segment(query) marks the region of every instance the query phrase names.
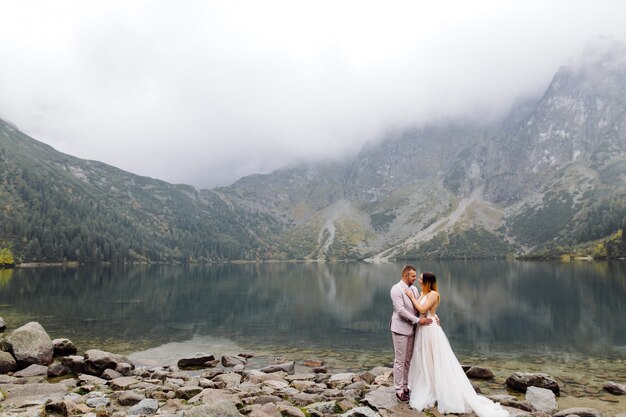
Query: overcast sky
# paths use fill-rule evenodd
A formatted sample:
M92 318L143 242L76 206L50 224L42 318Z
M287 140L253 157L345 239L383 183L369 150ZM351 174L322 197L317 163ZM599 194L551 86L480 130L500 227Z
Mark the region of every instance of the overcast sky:
M0 118L11 121L27 134L73 156L102 161L134 173L201 187L224 186L247 174L268 172L296 161L354 155L366 141L375 140L388 128L426 123L449 118L470 116L482 120L500 117L517 97L541 93L560 66L578 59L587 44L605 35L626 42L626 2L618 0L503 1L294 1L128 1L50 1L0 1Z

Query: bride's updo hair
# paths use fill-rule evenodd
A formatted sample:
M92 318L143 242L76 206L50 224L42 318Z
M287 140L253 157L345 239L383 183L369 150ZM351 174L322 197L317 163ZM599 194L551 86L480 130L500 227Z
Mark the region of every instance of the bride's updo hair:
M434 273L430 272L422 272L422 281L424 285L425 292L433 291L437 291L438 294L438 287L436 277ZM438 301L436 302L439 302L439 297L438 295Z

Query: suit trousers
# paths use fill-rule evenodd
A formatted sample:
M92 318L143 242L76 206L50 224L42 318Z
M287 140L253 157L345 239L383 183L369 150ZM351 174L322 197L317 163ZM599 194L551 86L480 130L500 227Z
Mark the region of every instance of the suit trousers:
M408 387L408 376L414 347L415 331L408 335L404 335L392 332L392 337L395 355L393 370L393 375L394 387L396 392L401 392Z

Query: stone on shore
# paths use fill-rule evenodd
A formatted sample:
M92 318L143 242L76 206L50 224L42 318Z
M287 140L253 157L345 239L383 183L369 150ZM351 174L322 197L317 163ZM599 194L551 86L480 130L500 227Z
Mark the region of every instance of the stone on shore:
M515 390L521 392L525 392L529 386L533 386L542 388L549 389L559 396L560 389L558 383L549 375L542 373L534 373L516 372L507 378L506 385Z
M224 367L233 367L237 365L246 365L248 361L244 358L237 356L225 355L221 357L221 362Z
M84 372L96 376L100 376L105 369L114 369L121 363L128 363L132 365L132 362L125 356L94 349L85 352L84 361Z
M576 407L572 408L569 408L558 412L551 417L565 417L571 415L576 415L580 417L607 417L604 413L598 410L592 408L580 407Z
M24 377L47 376L48 368L47 366L33 364L13 374L13 376L18 377Z
M118 397L118 401L120 405L125 406L130 406L134 405L138 403L146 397L134 391L123 391Z
M295 370L295 361L291 361L287 362L270 365L260 369L261 372L268 373L285 372L288 374L294 374Z
M283 416L288 417L307 417L304 413L300 408L290 405L283 403L281 403L277 405L278 410L280 411Z
M531 386L527 390L525 396L526 401L536 410L549 414L553 414L558 411L558 406L555 395L551 390L543 388Z
M78 410L75 403L69 400L62 400L60 401L53 401L46 403L44 408L46 415L56 415L67 416L79 414Z
M179 414L180 417L242 417L234 403L227 400L222 400L217 402L209 404L205 404L186 410Z
M13 331L6 340L11 346L12 351L17 363L19 369L34 364L42 365L46 366L53 362L53 347L52 340L41 325L36 322L30 322Z
M368 407L356 407L343 414L342 415L342 416L349 417L380 417L380 414Z
M66 375L70 373L71 373L71 369L59 362L58 362L51 364L47 369L47 373L48 377L57 377Z
M101 375L101 378L108 380L111 380L123 377L124 375L114 370L109 368L104 370Z
M126 411L127 414L132 415L152 415L156 413L158 409L158 401L154 399L143 399L138 403L133 406Z
M17 370L17 363L14 357L8 352L0 351L0 374L5 374Z
M604 384L603 389L615 395L625 395L626 393L626 385L613 382L608 382Z
M212 364L215 359L214 355L210 354L202 353L196 353L193 357L180 359L177 363L177 366L181 369L199 367L213 367L206 363Z
M479 379L491 379L495 378L493 373L490 369L482 367L474 366L470 368L465 372L468 378Z
M71 371L73 373L77 375L82 374L84 369L84 357L75 355L69 355L71 356L63 357L61 360L62 365L68 367Z
M378 411L382 409L387 410L391 409L398 405L399 403L395 395L395 391L393 387L381 387L371 391L367 394L363 400L363 402L371 407L375 410Z
M23 384L2 387L6 394L6 401L11 403L15 407L19 407L25 404L40 403L42 405L47 401L61 401L67 392L67 388L61 384L39 383L27 383Z
M327 383L328 387L334 388L341 389L351 384L354 380L355 374L349 372L347 373L341 373L332 375L329 379Z
M73 343L69 339L63 338L58 338L53 340L52 339L53 349L53 353L54 357L74 355L77 353L77 349Z
M136 384L140 382L139 380L133 377L122 377L111 380L109 384L111 389L116 391L120 391L128 389L130 386Z

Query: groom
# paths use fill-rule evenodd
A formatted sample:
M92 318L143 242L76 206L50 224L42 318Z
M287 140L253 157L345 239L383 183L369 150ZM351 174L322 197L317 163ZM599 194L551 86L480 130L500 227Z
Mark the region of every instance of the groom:
M413 285L417 278L416 269L411 265L406 265L402 271L402 279L391 288L390 294L393 305L393 312L390 324L395 355L393 373L394 385L397 399L401 401L409 401L408 377L409 369L413 352L416 329L418 323L422 325L431 323L432 319L420 317L409 297L404 292L408 287L418 299L419 294L417 290Z

